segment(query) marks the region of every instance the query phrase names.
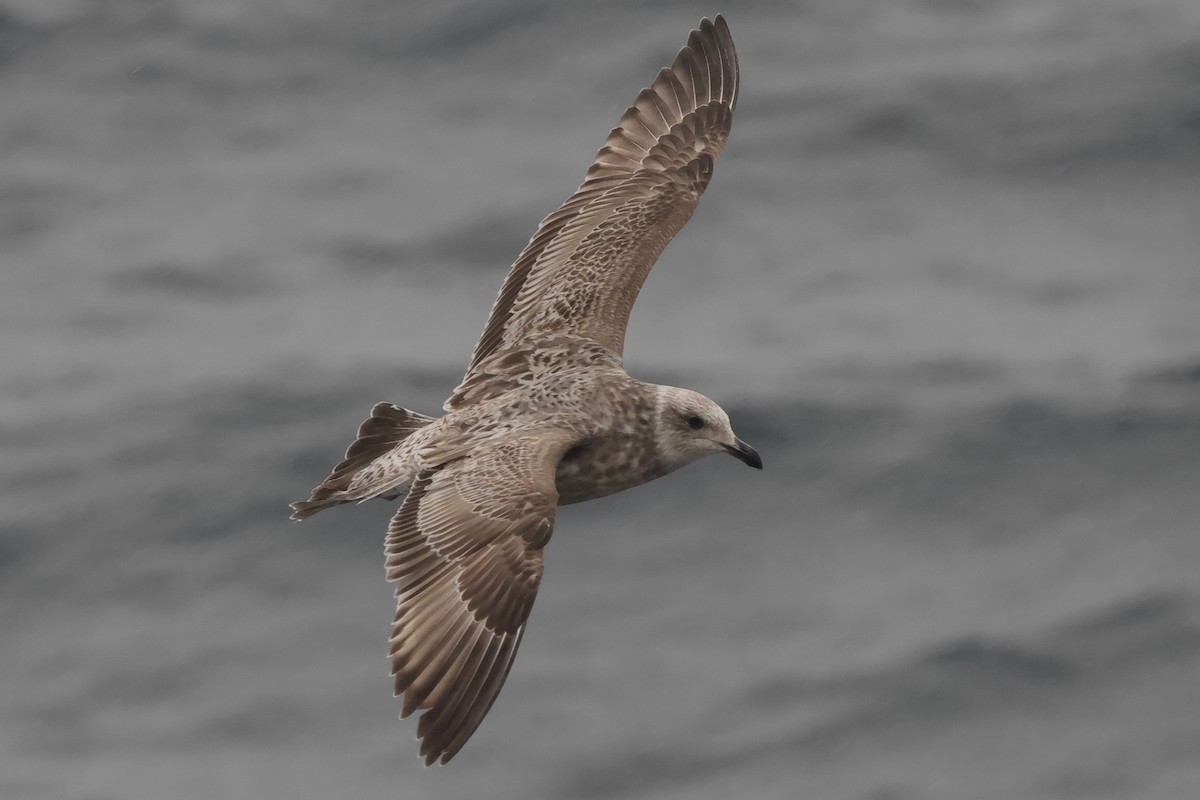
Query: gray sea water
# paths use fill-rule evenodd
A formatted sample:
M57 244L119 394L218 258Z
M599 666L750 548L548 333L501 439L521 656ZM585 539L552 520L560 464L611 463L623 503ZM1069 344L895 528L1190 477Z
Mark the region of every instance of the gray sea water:
M0 0L0 796L6 800L157 800L161 798L813 798L817 800L1191 799L1200 796L1200 8L1193 0L812 0L808 2L375 2L371 0ZM540 219L572 191L606 132L704 14L725 13L739 49L744 88L731 141L698 212L653 272L632 319L626 362L633 375L694 387L720 401L766 461L763 474L716 458L629 493L562 510L528 635L501 698L469 745L444 769L420 766L411 720L399 722L384 653L393 605L380 554L390 503L332 510L297 526L285 508L321 479L379 399L433 413L458 379L508 265Z

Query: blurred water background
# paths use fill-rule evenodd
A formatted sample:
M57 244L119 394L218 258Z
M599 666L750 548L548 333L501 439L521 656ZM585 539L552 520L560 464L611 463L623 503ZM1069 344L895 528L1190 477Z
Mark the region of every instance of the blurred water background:
M808 2L377 2L373 0L0 0L0 798L19 800L206 798L800 798L878 800L1200 797L1200 5L1192 0L812 0ZM608 129L700 20L724 12L739 49L744 83L733 136L700 209L654 271L633 316L626 361L632 374L700 389L731 409L736 428L764 454L765 473L713 458L645 488L562 511L530 630L504 692L474 739L448 768L423 769L387 677L386 638L393 607L380 556L390 503L335 510L296 526L285 508L321 479L379 399L434 413L459 377L507 267L539 220L573 190Z

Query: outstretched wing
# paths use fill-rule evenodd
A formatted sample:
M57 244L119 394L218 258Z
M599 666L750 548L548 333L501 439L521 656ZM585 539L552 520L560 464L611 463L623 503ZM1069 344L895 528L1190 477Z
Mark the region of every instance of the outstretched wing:
M543 573L543 549L552 532L558 496L555 486L555 466L574 439L564 432L552 431L518 437L514 435L477 449L471 456L420 473L390 525L386 544L388 579L397 582L397 608L389 650L397 695L404 694L403 717L423 708L417 731L425 764L451 759L478 727L502 687L518 647Z
M728 139L738 88L738 67L734 47L725 20L718 15L715 22L704 19L669 68L663 69L650 87L643 90L609 135L577 192L543 221L507 276L475 352L467 375L493 353L540 333L566 332L591 339L620 357L631 307L649 271L668 242L689 219L711 177L713 164Z

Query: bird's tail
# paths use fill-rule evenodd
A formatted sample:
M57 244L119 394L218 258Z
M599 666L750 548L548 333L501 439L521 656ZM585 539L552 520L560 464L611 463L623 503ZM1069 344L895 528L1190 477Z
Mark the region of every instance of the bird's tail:
M362 423L355 440L346 452L344 459L319 486L314 489L309 500L292 503L292 518L298 520L306 518L328 507L367 498L379 493L373 488L367 491L354 491L354 485L361 470L392 450L401 442L436 419L387 403L379 403L372 410L371 417ZM371 487L379 485L372 481Z

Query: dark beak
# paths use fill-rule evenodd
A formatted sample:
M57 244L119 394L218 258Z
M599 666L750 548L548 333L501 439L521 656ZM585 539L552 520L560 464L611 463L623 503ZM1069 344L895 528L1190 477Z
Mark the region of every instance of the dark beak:
M749 466L761 470L763 466L761 458L757 451L752 447L740 439L735 439L735 444L732 446L726 445L725 449L728 453Z

